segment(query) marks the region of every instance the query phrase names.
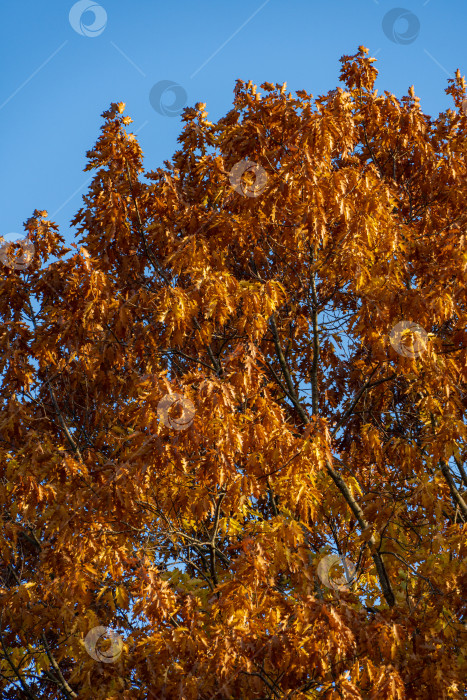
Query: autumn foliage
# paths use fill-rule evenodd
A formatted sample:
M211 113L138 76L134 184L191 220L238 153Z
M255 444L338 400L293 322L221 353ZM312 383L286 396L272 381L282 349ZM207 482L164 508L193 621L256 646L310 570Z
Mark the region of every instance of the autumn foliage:
M86 166L95 175L73 223L77 241L70 249L45 211L36 211L24 226L35 253L23 270L13 262L18 247L3 248L0 276L1 356L0 423L0 643L2 698L110 700L181 699L440 699L465 697L466 660L467 446L466 415L467 125L464 78L458 72L446 90L454 105L434 119L423 113L413 88L401 99L375 91L375 61L362 46L356 55L342 57L341 87L315 99L304 90L290 95L284 85L237 83L232 111L213 125L202 103L184 111L179 151L163 167L147 173L123 103L112 104ZM111 629L97 641L94 628Z

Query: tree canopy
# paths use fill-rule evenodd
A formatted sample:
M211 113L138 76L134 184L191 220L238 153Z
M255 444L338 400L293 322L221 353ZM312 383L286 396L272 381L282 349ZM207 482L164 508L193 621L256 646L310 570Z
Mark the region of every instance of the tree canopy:
M68 247L56 224L38 209L25 223L26 240L3 244L0 253L0 508L0 684L4 698L166 699L437 699L465 697L467 476L466 397L466 165L467 131L465 81L458 71L446 90L454 106L434 118L423 113L413 87L403 99L374 90L377 72L366 48L342 59L341 86L316 98L302 89L293 95L282 85L237 82L232 110L212 124L203 102L184 110L180 149L161 167L148 172L123 103L112 103L85 169L95 174L73 222L77 242Z

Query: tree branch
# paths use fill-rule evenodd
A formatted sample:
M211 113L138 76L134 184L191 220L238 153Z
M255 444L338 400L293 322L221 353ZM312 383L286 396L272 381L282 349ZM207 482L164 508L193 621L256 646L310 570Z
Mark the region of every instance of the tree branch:
M74 698L78 698L78 696L72 689L64 678L59 666L50 649L47 642L46 638L45 633L42 633L41 638L43 642L45 651L47 656L59 679L62 684L62 686L68 697Z

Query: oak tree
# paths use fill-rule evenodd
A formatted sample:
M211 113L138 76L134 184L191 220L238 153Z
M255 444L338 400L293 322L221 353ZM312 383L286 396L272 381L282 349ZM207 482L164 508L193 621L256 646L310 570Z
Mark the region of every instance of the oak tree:
M153 699L276 698L419 699L465 698L467 475L466 411L467 129L465 81L458 71L447 87L453 106L434 118L424 113L412 86L402 100L374 89L377 72L364 46L356 54L342 57L341 86L316 98L304 90L292 94L282 85L237 82L232 110L215 124L209 121L204 102L184 110L180 149L161 167L148 172L122 103L112 103L87 164L94 178L72 223L77 241L67 248L57 225L38 209L25 224L26 240L2 245L0 252L0 510L0 684L4 698Z

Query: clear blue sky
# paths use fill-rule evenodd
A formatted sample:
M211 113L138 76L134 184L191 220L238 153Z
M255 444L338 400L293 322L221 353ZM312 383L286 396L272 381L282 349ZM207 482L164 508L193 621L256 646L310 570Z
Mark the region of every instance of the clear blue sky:
M316 96L336 87L342 54L355 53L359 44L366 45L377 60L379 92L386 89L401 97L413 83L424 111L432 116L452 105L444 91L447 79L458 67L463 75L467 72L467 3L463 0L400 0L402 11L387 15L400 4L387 0L253 0L141 1L105 0L87 3L97 11L81 11L87 1L82 0L71 19L69 14L74 2L66 0L13 0L3 4L0 31L1 78L0 83L1 172L0 233L23 232L22 224L36 208L47 210L69 244L74 238L69 222L81 204L89 173L83 173L86 150L92 147L98 136L102 113L111 102L124 101L144 152L146 170L156 168L175 151L181 127L180 116L164 116L152 108L149 98L152 87L161 80L173 81L186 91L188 105L205 102L213 122L231 109L235 79L287 83L289 90L304 89ZM165 92L164 104L170 104L173 94Z

